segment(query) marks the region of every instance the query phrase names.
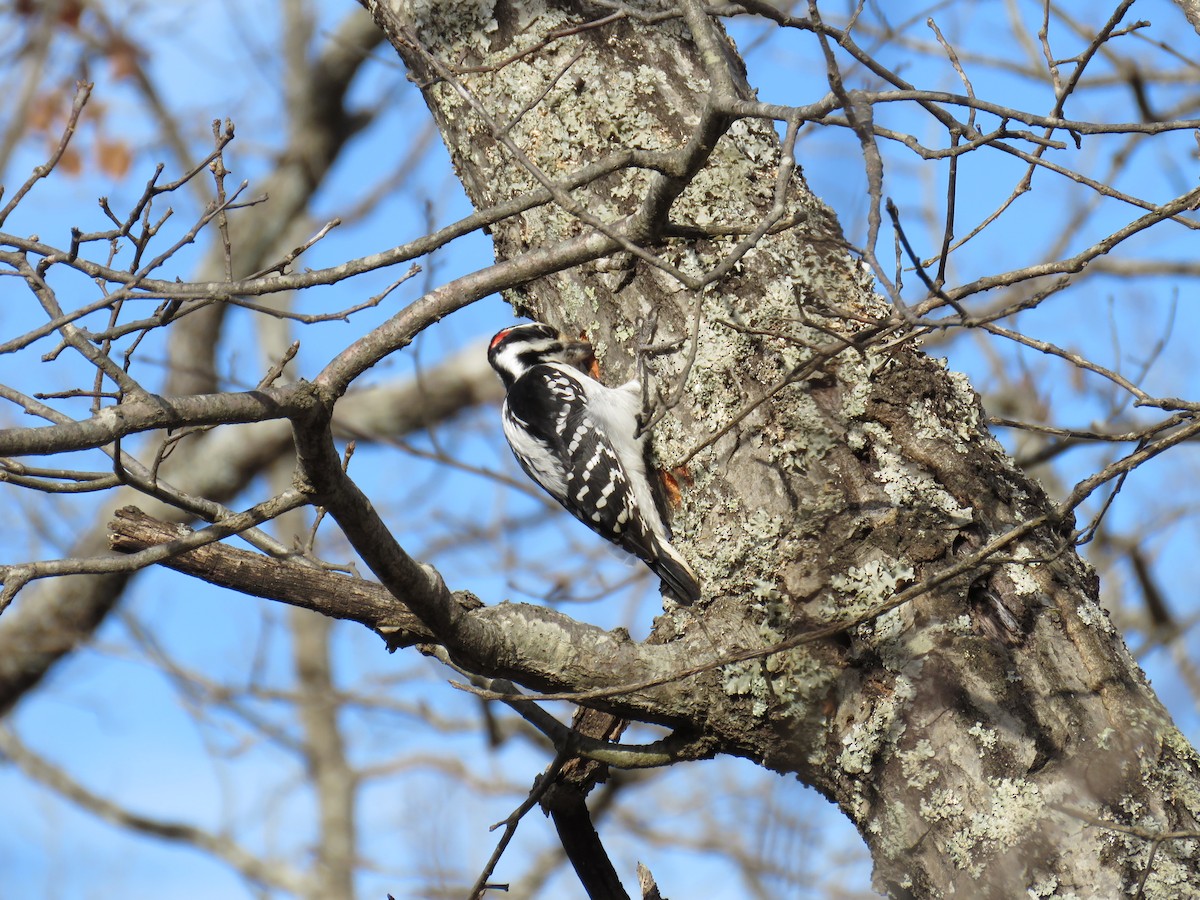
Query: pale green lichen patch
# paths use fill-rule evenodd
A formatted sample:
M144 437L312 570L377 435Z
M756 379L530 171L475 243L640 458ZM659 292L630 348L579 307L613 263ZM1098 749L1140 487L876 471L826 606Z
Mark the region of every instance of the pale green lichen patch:
M870 378L873 367L864 364L859 371L842 369L844 389L841 399L841 412L848 422L862 418L866 414L868 403L876 389ZM856 440L865 443L865 435L855 432Z
M913 611L911 607L906 605L889 611L877 617L872 622L864 624L863 628L869 628L876 641L894 641L910 630L913 623Z
M1029 596L1035 596L1043 592L1035 573L1042 564L1036 561L1024 562L1022 560L1033 560L1035 555L1026 545L1020 545L1013 551L1012 556L1017 562L1005 564L1001 569L1012 583L1018 595Z
M1149 900L1186 897L1194 885L1193 875L1197 864L1196 840L1179 841L1172 849L1178 852L1182 858L1165 854L1156 855L1154 865L1144 888L1144 897Z
M772 709L821 694L828 689L828 683L836 678L836 673L802 647L788 651L773 653L759 659L735 663L724 667L723 688L726 694L751 700L751 715L759 718ZM782 532L786 524L761 510L746 517L746 527L728 528L716 554L700 562L702 578L710 565L733 566L729 561L721 562L720 557L726 553L741 560L740 567L726 568L722 571L763 571L763 564L756 556L769 552L762 549L773 545L773 536ZM758 638L763 647L778 643L785 639L784 627L790 621L793 609L776 584L759 578L738 587L743 593L753 598L751 605L756 612Z
M844 620L848 617L871 612L891 600L902 586L911 582L916 574L908 561L893 559L876 550L876 556L830 577L828 583L830 590L821 593L808 604L813 615L828 621ZM881 654L881 660L890 669L915 679L931 644L930 635L917 632L912 628L915 612L912 606L906 604L883 613L856 627L853 632L857 639L872 644Z
M1200 862L1200 843L1193 839L1170 840L1168 853L1161 847L1154 855L1153 864L1139 895L1147 900L1175 900L1179 898L1193 896L1190 891L1196 867ZM1117 848L1132 861L1136 871L1141 869L1149 859L1150 842L1146 837L1113 830L1111 834L1111 845ZM1151 817L1136 821L1132 824L1150 833L1171 831L1161 821Z
M1146 835L1162 834L1177 830L1164 817L1160 809L1151 809L1147 799L1153 798L1168 802L1180 809L1196 809L1200 801L1193 781L1176 766L1164 764L1164 759L1196 760L1195 751L1176 727L1161 725L1157 727L1159 747L1143 746L1138 749L1140 781L1144 788L1139 797L1125 796L1116 806L1122 813L1114 818L1141 829L1142 836L1113 830L1110 841L1133 860L1136 868L1143 867L1149 860L1150 842ZM1200 840L1187 838L1169 841L1158 848L1144 888L1144 897L1151 900L1191 896L1189 886L1194 884L1194 874L1200 866ZM1108 735L1107 743L1115 744L1119 735Z
M793 423L802 423L798 429L792 429L787 433L779 432L775 439L770 440L766 450L767 458L791 471L803 472L808 470L813 463L825 457L838 443L834 435L822 426L815 404L800 387L788 392L788 399L795 398Z
M872 771L875 759L886 744L898 740L903 734L906 727L901 717L902 711L916 693L911 680L898 675L893 681L891 694L873 703L869 716L862 721L851 724L845 731L838 759L839 766L845 773L857 776L866 775Z
M977 739L979 746L978 752L981 758L985 756L987 752L994 749L998 741L998 737L994 729L988 728L978 721L968 729L968 733Z
M922 799L920 803L920 812L927 821L933 823L957 819L963 815L964 807L962 801L951 789L938 789L931 792L928 797Z
M726 695L748 697L752 700L751 712L756 716L762 716L766 711L769 694L760 663L753 661L747 661L726 666L723 687Z
M696 347L696 360L691 370L687 386L693 414L706 431L715 432L725 426L738 411L737 374L740 370L741 361L749 352L749 346L742 336L731 337L725 329L706 321L701 323L699 337Z
M976 877L982 875L988 858L995 853L1011 848L1028 835L1036 824L1045 814L1045 802L1037 785L1023 779L987 778L987 784L992 790L990 808L971 815L966 825L951 836L946 848L948 856L957 867Z
M952 620L946 623L946 630L948 634L958 636L973 636L976 632L974 623L969 615L964 613L956 617Z
M833 593L813 603L813 610L818 614L830 618L865 612L877 607L894 596L899 583L911 581L914 575L913 567L907 561L890 558L880 553L873 559L869 559L860 565L848 567L845 571L834 575L828 580ZM897 632L906 625L902 617L892 617L888 620ZM891 631L886 623L876 623L870 628L881 627L886 631Z
M1027 896L1033 900L1037 898L1060 896L1057 893L1059 885L1058 879L1054 876L1050 876L1037 882L1027 890Z
M947 528L959 528L973 522L973 510L959 504L933 477L893 449L895 442L884 427L876 423L867 422L860 425L864 440L869 441L878 465L873 475L882 485L885 493L893 504L899 507L922 508L940 511Z
M1097 628L1107 633L1112 633L1115 629L1102 607L1090 600L1085 599L1076 606L1076 614L1081 622L1091 628Z
M980 406L978 396L965 373L947 369L946 374L947 383L954 389L955 397L956 415L945 419L947 423L952 425L961 440L978 443L983 435L997 453L1003 450L981 423L979 419Z
M794 651L770 654L761 660L750 660L724 666L723 689L727 695L750 700L750 713L756 717L763 717L768 711L801 698L816 696L824 690L831 678L831 671L809 655Z
M679 206L684 215L683 221L691 220L697 224L720 225L728 226L736 222L756 221L762 214L761 210L770 206L774 181L760 177L764 166L773 169L777 166L778 144L769 132L770 124L758 120L742 119L735 122L715 146L708 163L689 184L679 199ZM770 156L767 160L751 158L753 156Z
M920 398L910 402L907 409L908 414L914 425L914 432L917 437L949 447L959 453L966 454L969 450L968 442L973 435L953 416L946 416L945 410L941 409L929 398Z
M491 34L499 28L494 15L495 0L465 0L449 4L441 0L411 0L402 4L394 0L390 5L397 9L411 21L428 46L438 46L450 35L462 42L465 35L474 36L465 41L482 54L487 52Z
M721 494L716 501L725 505L720 515L709 515L705 542L707 550L702 558L690 558L702 582L721 582L726 590L749 590L761 595L761 584L766 583L760 574L779 571L777 552L778 539L787 529L788 523L781 517L761 509L746 513L739 499ZM689 518L710 510L694 510L693 506L702 495L697 491L689 491L684 497L683 516ZM780 597L777 584L770 583L777 602ZM782 614L777 618L780 623L787 621L788 615ZM686 551L687 542L681 539L678 545Z
M861 566L851 566L844 572L831 577L830 584L833 589L841 593L853 595L857 599L873 605L878 603L894 594L898 583L911 580L914 574L913 566L901 560L894 560L881 557L869 561Z
M900 750L897 754L907 785L917 790L924 790L939 777L939 772L936 766L927 764L936 757L936 752L928 739L921 738L912 749Z

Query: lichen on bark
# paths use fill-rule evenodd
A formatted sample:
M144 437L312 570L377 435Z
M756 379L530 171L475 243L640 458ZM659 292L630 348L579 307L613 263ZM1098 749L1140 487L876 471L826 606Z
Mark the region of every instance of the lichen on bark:
M878 886L896 896L1117 896L1139 882L1151 848L1146 836L1095 823L1163 830L1196 828L1198 764L1098 606L1094 573L1074 554L1071 526L987 433L977 397L964 378L920 352L843 241L835 218L794 171L784 199L787 227L766 235L721 279L694 293L670 269L692 278L712 270L771 210L780 139L770 121L745 117L731 122L644 248L661 266L619 248L606 258L532 280L508 295L516 310L589 335L610 382L630 378L645 325L654 320L654 343L675 348L647 359L659 394L675 400L653 432L655 458L669 468L687 459L681 505L673 514L678 545L702 576L706 597L695 609L672 609L658 622L659 639L682 641L697 655L758 647L766 654L690 679L697 728L722 751L804 778L846 811L873 851ZM589 27L603 13L584 3L372 5L424 92L470 197L480 207L545 187L535 171L562 186L581 167L630 151L670 154L687 145L713 91L700 49L681 17L641 23L633 15ZM662 173L629 167L563 193L569 204L547 204L493 227L496 254L504 260L594 229L621 232ZM1196 841L1174 840L1158 845L1146 897L1200 886ZM775 644L877 607L922 584L927 588L886 615L782 652L768 653ZM990 544L1001 554L962 567ZM668 6L646 1L637 8L660 13ZM728 47L718 24L707 37ZM887 344L872 340L886 322Z

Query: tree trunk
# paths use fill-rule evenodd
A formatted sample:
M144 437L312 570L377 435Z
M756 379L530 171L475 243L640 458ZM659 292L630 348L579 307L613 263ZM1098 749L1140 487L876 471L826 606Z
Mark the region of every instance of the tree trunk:
M697 291L668 269L696 278L715 269L772 210L782 148L772 121L731 113L751 100L732 44L694 2L672 17L644 21L578 2L368 5L424 92L472 201L481 208L544 189L546 179L570 189L571 204L548 203L492 227L497 255L504 260L602 227L652 252L661 266L628 250L532 281L507 294L515 309L591 338L609 384L631 378L637 345L656 323L655 345L682 338L678 351L648 357L660 395L677 401L653 430L654 450L663 467L687 466L673 523L678 546L700 574L705 598L694 608L670 609L657 624L656 639L682 647L693 664L735 651L763 652L687 681L688 703L644 715L701 735L711 749L801 777L839 805L871 846L877 886L895 896L1116 896L1134 892L1145 875L1146 896L1200 895L1200 841L1152 838L1197 827L1200 793L1197 755L1177 731L1097 602L1097 580L1073 547L1073 518L1014 466L985 428L978 399L967 381L915 349L893 309L875 294L872 277L848 252L834 217L792 172L779 224L723 276ZM659 168L621 168L579 187L576 170L628 153ZM689 145L700 171L672 169L666 162ZM705 141L717 101L718 141ZM637 8L658 13L675 8L647 1ZM607 704L627 714L641 701ZM657 201L668 216L642 215Z

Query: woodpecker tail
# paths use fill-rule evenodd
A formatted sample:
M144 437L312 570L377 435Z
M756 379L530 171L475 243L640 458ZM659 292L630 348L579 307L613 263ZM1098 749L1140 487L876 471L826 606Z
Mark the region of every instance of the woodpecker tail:
M663 582L663 586L681 605L691 605L702 596L697 577L688 564L669 543L659 540L656 544L657 555L650 566Z

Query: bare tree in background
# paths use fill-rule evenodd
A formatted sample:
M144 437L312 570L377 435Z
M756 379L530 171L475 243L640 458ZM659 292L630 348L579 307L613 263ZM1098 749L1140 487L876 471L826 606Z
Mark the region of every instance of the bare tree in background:
M541 802L590 897L627 896L585 803L610 766L636 772L725 755L798 777L833 801L865 837L878 889L892 896L1183 896L1200 891L1200 762L1159 701L1099 602L1099 583L1077 550L1091 543L1098 566L1129 572L1138 588L1109 602L1123 624L1187 657L1186 623L1171 612L1144 532L1106 527L1129 475L1170 449L1176 457L1200 429L1185 387L1151 377L1161 347L1110 362L1074 336L1045 336L1038 316L1090 296L1100 278L1115 279L1136 302L1135 279L1197 276L1194 261L1136 250L1195 228L1194 149L1180 150L1197 127L1194 51L1146 40L1127 0L1087 25L1051 5L1009 8L1011 49L962 45L932 17L918 28L869 9L788 11L758 2L717 8L682 2L472 6L371 3L310 59L311 22L288 19L289 152L260 204L224 177L231 130L215 127L213 154L174 183L153 182L131 212L112 213L112 231L76 235L68 247L3 233L0 261L44 312L45 324L0 346L30 360L26 382L0 387L10 406L47 422L0 432L7 482L32 496L87 490L109 498L69 553L6 566L0 623L0 702L11 708L110 613L133 573L154 563L376 630L391 649L416 648L454 668L484 700L516 711L503 727L541 736L550 768L512 817L470 893L481 896L524 813ZM656 458L679 489L672 525L705 590L695 608L668 608L644 642L553 608L455 592L456 571L421 564L356 483L353 461L334 439L410 432L494 392L478 364L451 363L380 401L354 382L441 319L499 290L517 311L590 337L609 382L649 368ZM421 90L477 213L402 246L314 271L293 264L325 231L287 231L360 122L343 104L356 65L382 34ZM206 849L266 888L312 897L350 896L360 853L353 798L365 775L346 761L326 618L290 618L298 685L292 703L321 821L312 873L269 862L221 836L147 821L84 789L5 731L0 749L32 776L109 819ZM438 284L290 381L288 341L264 329L265 364L253 389L229 389L216 374L230 308L305 327L365 311L362 303L306 317L288 310L288 296L410 262L480 228L491 231L497 263ZM862 222L844 230L795 167L826 133L849 135L861 158ZM736 15L790 46L816 79L764 103L721 22ZM262 528L284 514L315 506L380 584L328 570L310 540L297 547ZM978 340L1002 372L989 419L969 382L920 350ZM1004 365L1008 345L1043 356L1077 381L1092 423L1043 401L1036 371ZM1188 174L1175 197L1141 197L1129 160L1154 148ZM159 195L201 186L212 202L173 245L158 228ZM1016 175L990 211L966 220L959 182L977 161L984 171ZM45 342L86 362L94 376L66 391L46 389L33 362ZM956 91L910 84L891 49L936 58L961 82ZM977 89L978 72L1041 84L1047 103L1035 111ZM893 204L889 178L912 164L938 187L918 215ZM166 274L173 255L202 232L216 234L208 267L186 283ZM1072 116L1077 97L1106 89L1122 96L1129 119ZM151 391L137 347L166 335L170 377ZM731 841L722 848L769 897L769 866ZM48 165L9 197L0 225L68 152L69 127ZM100 287L95 296L67 312L59 280L85 275ZM1057 240L1016 241L1032 197ZM207 698L253 720L254 706L213 686ZM282 460L288 476L251 497L246 485ZM989 423L1020 433L1016 461L988 433ZM550 714L544 700L579 704L573 728ZM1189 498L1167 498L1155 515L1179 522ZM379 421L373 412L417 407L421 415ZM628 722L656 726L633 741L619 739ZM72 452L110 459L84 471ZM184 685L204 679L162 660ZM218 543L238 533L257 554ZM486 789L466 761L463 782ZM111 529L124 556L105 553ZM916 118L895 126L897 104Z

